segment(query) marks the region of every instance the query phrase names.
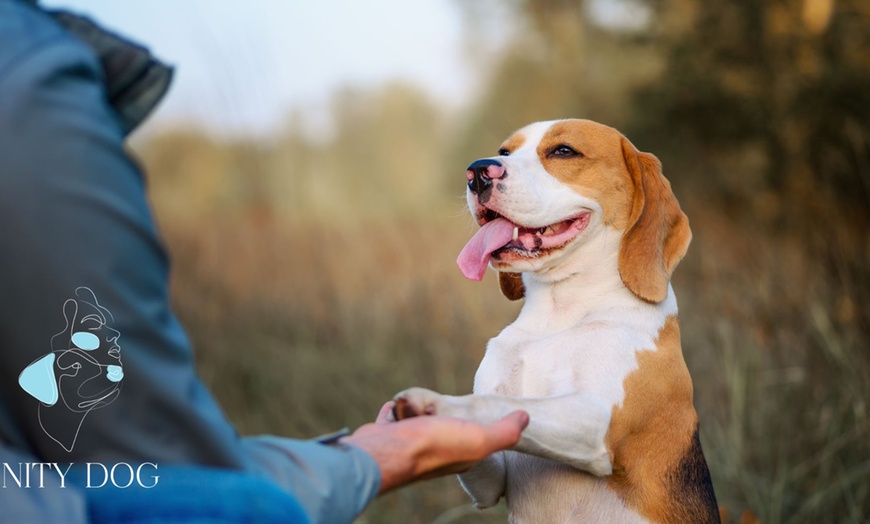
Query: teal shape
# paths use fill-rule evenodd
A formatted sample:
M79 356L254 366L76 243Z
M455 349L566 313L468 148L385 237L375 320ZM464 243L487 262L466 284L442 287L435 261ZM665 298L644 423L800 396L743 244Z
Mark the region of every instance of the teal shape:
M50 353L33 362L23 370L19 377L19 384L23 390L41 402L50 406L54 405L58 399L58 390L56 377L54 368L55 358L55 353Z
M121 366L113 365L107 365L107 379L113 382L118 382L122 379L124 375L123 370Z
M94 334L86 332L77 332L72 334L71 340L74 345L83 350L93 350L99 348L100 344L99 338Z

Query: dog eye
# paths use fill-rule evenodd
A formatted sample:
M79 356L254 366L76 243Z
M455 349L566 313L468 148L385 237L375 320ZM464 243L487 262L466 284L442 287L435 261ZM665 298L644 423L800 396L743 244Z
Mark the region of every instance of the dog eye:
M510 155L510 151L504 148L502 148L498 150L498 156L508 156Z
M550 156L569 157L582 157L583 155L575 150L569 146L562 144L555 146L551 151Z

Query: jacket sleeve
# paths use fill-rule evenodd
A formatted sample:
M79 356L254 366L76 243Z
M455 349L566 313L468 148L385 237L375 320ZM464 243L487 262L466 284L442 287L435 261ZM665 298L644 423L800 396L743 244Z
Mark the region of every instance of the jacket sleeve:
M270 437L241 439L196 375L190 342L169 307L168 284L169 263L147 205L143 176L123 149L123 131L102 90L100 64L87 48L38 12L22 8L0 16L0 276L0 393L0 441L47 461L145 461L170 464L195 464L244 470L270 478L296 496L314 522L350 522L378 492L380 480L377 463L359 448ZM93 383L115 388L112 395L83 409L63 410L59 402L49 408L19 383L23 369L54 352L58 363L80 360L79 368L58 368L61 401L69 403L69 370L93 373ZM102 328L114 332L115 355L77 349L85 338L74 339L85 308L94 301L104 310ZM84 300L78 290L86 288L91 298ZM0 0L0 11L8 10L8 1Z

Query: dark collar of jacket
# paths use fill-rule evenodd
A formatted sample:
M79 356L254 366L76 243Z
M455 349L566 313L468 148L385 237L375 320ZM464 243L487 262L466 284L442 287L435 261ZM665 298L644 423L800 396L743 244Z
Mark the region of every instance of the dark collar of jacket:
M147 48L102 28L87 17L60 10L47 10L43 10L68 31L86 43L98 57L102 65L108 101L118 114L125 133L128 134L141 123L156 106L168 90L173 74L172 68L154 58Z

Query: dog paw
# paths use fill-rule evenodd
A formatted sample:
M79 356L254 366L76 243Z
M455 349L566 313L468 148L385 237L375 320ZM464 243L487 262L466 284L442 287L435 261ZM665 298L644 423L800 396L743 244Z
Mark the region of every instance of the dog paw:
M441 395L428 389L420 388L411 388L401 392L394 396L394 404L392 412L392 418L396 421L414 417L440 414L438 406Z

